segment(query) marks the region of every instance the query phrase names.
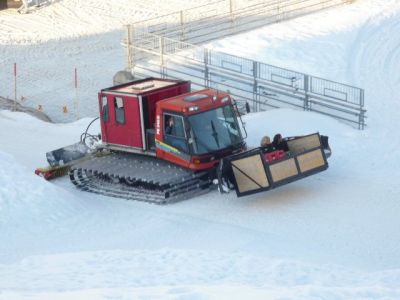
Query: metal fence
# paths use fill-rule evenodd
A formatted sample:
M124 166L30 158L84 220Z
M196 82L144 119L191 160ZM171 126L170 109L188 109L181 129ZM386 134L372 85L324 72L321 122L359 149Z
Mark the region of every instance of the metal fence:
M185 41L195 44L202 43L225 36L253 29L269 24L315 12L324 9L344 4L353 2L353 0L222 0L193 8L176 12L144 21L132 24L132 33L134 30L137 37L143 34L151 33L181 41ZM212 24L212 30L210 30L210 24Z
M229 91L241 103L249 102L253 111L258 111L280 107L295 107L328 115L357 125L359 129L364 129L365 125L364 91L359 88L339 83L237 56L211 50L195 45L226 36L284 20L304 15L335 6L354 2L351 0L222 0L129 25L127 25L127 36L124 43L127 50L127 67L137 75L148 76L147 75L190 79L196 88L211 87Z
M46 114L55 122L70 122L82 117L94 117L98 115L97 93L102 88L111 86L113 77L116 72L124 68L124 54L119 43L120 37L120 32L110 33L67 40L25 45L20 47L6 46L0 46L0 52L5 55L0 60L0 96L17 101L19 104L39 110ZM114 44L109 41L116 41Z
M195 88L209 87L227 91L235 97L239 104L251 103L251 111L259 111L281 107L291 107L321 113L356 125L360 130L365 128L366 111L364 107L364 91L359 88L290 70L245 58L208 49L203 47L148 33L142 33L138 36L132 35L128 26L128 56L133 73L138 76L157 76L190 79Z

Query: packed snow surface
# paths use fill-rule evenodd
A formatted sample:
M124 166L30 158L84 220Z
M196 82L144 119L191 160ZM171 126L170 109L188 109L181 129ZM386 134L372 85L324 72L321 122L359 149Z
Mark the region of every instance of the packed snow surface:
M365 88L368 128L362 132L333 119L313 113L282 109L246 115L244 119L248 134L247 145L256 146L263 135L280 132L285 136L305 134L318 131L329 136L333 152L327 171L269 192L241 198L233 194L221 195L216 192L172 205L162 206L105 197L76 190L66 177L48 183L33 174L34 168L45 165L45 152L77 141L91 119L84 118L72 123L60 124L46 123L25 114L0 110L0 299L380 299L400 299L400 160L398 126L400 75L400 2L359 0L353 4L260 29L213 43L214 48L319 76ZM69 85L41 83L53 74L49 70L60 68L60 59L85 62L88 71L99 70L107 64L123 66L123 54L119 44L119 24L114 18L151 17L156 2L128 1L70 1L59 1L26 15L19 15L9 11L0 12L1 52L0 67L8 67L15 59L25 62L27 70L36 73L23 88L37 95L47 95L42 105L50 105L69 92ZM92 91L85 94L96 116L96 91L110 85L113 67L89 80ZM174 0L157 6L169 10L195 2ZM1 91L12 91L6 76L0 84ZM111 16L95 18L95 8ZM122 53L111 60L107 56L118 51ZM54 111L53 118L62 120L63 115ZM96 134L100 128L97 122L91 130ZM77 9L92 3L94 9ZM42 25L50 21L61 26ZM90 55L81 46L92 48ZM76 38L72 42L63 36ZM100 40L112 46L108 49Z

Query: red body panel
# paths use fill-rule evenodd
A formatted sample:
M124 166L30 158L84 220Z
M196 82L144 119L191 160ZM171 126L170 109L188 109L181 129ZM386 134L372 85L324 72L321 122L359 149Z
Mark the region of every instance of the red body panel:
M226 150L222 150L215 153L206 154L201 156L187 156L178 154L173 151L169 151L168 147L163 147L164 135L164 131L163 127L164 121L163 116L163 112L170 112L178 114L176 115L189 116L227 105L231 105L231 99L227 93L205 88L204 90L184 94L158 102L156 114L158 119L156 121L156 133L155 137L158 142L158 145L156 149L156 155L161 158L190 169L197 170L205 170L214 168L219 163L219 159L230 154ZM201 95L208 96L203 99L192 101L188 101L186 97L195 95ZM195 111L190 109L194 107L198 107Z
M109 112L109 120L105 123L102 119L101 125L103 142L111 144L115 144L137 148L143 148L142 135L142 130L140 114L139 101L137 97L126 96L122 96L124 108L125 121L122 125L116 122L116 111L114 108L114 95L107 95L107 99ZM99 94L100 108L101 106L101 99L102 93Z
M184 94L171 98L161 101L158 105L162 110L166 110L178 112L188 116L191 115L196 114L229 104L231 104L231 100L229 94L224 92L218 91L211 89L206 89L198 91ZM187 97L193 95L201 95L208 96L203 99L194 101L186 101ZM195 106L199 109L191 111L189 109ZM221 101L226 98L225 102Z
M154 128L156 115L156 103L162 100L182 94L190 92L190 84L184 84L159 91L150 93L147 93L142 96L144 105L145 107L147 104L147 116L145 116L145 121L147 118L150 128Z
M140 80L102 90L99 94L99 107L101 119L101 123L102 139L105 144L121 145L138 149L146 150L146 130L150 129L154 129L156 109L156 103L161 100L181 94L189 92L190 88L190 82L186 81L178 81L149 78L150 79ZM118 123L116 119L116 110L114 106L114 101L115 97L122 98L123 103L124 119L123 124ZM109 119L106 122L103 117L102 106L102 99L103 95L107 97Z

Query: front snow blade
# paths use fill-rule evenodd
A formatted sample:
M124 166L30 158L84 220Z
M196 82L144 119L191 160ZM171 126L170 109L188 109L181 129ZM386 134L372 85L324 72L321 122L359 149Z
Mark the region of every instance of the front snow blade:
M328 169L328 164L319 133L287 139L289 151L285 153L279 150L272 152L264 153L265 149L258 148L228 157L224 159L225 170L219 178L224 178L233 183L238 197L244 196L272 189Z
M74 161L82 158L89 153L89 149L84 142L78 142L78 143L54 150L46 153L46 157L51 167L62 166L68 164Z

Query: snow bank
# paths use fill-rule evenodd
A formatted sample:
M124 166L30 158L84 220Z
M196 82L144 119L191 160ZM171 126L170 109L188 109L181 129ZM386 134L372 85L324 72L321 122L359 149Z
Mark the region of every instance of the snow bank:
M373 0L358 0L349 5L345 5L329 10L260 28L253 31L212 42L208 46L220 51L246 57L281 67L353 85L358 85L362 88L368 88L367 84L358 76L352 77L352 71L363 69L363 78L370 77L368 70L372 72L381 70L383 66L379 66L375 69L363 68L360 64L364 63L369 64L368 58L360 60L359 52L375 49L369 58L377 61L386 56L385 52L390 51L392 47L384 49L381 43L373 42L372 38L386 44L398 44L398 35L394 34L387 39L385 34L391 32L392 28L385 26L385 20L391 19L395 20L400 12L400 3L396 0L379 1ZM395 67L399 63L393 60L393 64L390 68ZM363 36L358 36L359 31L363 31Z
M0 230L1 234L0 253L0 262L9 261L28 250L34 252L39 248L51 249L51 246L47 247L40 242L43 237L52 237L49 239L53 241L59 240L62 227L65 226L65 221L75 217L76 214L85 211L86 203L63 189L54 185L35 175L32 170L28 170L23 166L13 157L0 151L0 216Z
M47 151L53 150L79 140L80 133L84 131L91 119L83 119L76 122L62 125L44 122L24 113L5 111L0 111L0 122L1 126L0 137L1 141L0 148L0 230L1 234L0 253L0 261L12 259L29 250L34 253L38 249L51 249L54 241L60 241L67 231L75 227L74 220L77 215L84 216L87 210L88 201L81 200L75 195L56 185L52 182L48 182L34 174L34 169L47 166L45 155ZM94 124L92 133L98 132L98 124Z
M0 299L133 299L277 299L298 299L302 300L315 299L342 300L353 299L360 300L397 299L400 295L400 288L393 279L400 277L400 271L394 271L367 273L350 271L344 268L326 265L320 266L301 263L293 260L283 260L233 253L221 253L208 251L161 249L159 250L115 251L101 251L74 253L29 257L18 263L0 267L0 273L15 275L0 281Z
M83 118L77 121L63 124L47 123L25 113L15 112L0 110L0 122L1 126L0 139L2 142L0 145L0 151L12 154L19 163L21 163L33 171L38 167L44 167L48 165L45 154L49 151L51 151L80 141L80 134L84 132L89 124L94 119L90 118ZM97 120L90 128L89 133L96 134L100 133L100 125Z
M79 205L75 204L83 203L74 196L62 189L48 182L34 174L33 170L28 170L23 166L13 157L3 152L0 152L0 182L2 183L0 187L0 209L2 216L0 224L4 230L5 226L12 228L12 224L23 221L23 225L29 227L32 222L48 222L52 223L57 221L59 214L64 215L69 213L73 210L83 208Z

